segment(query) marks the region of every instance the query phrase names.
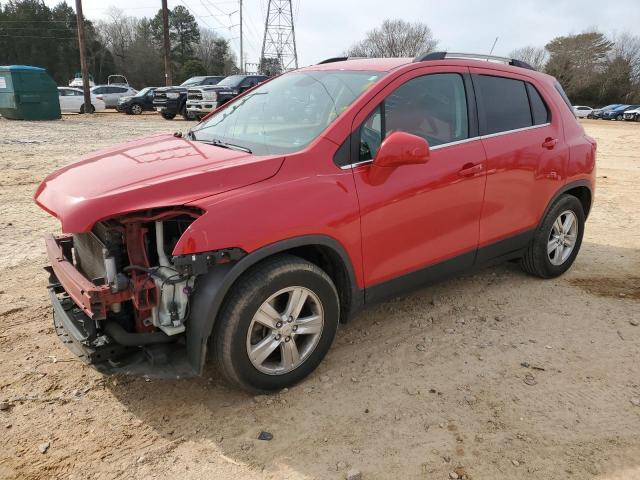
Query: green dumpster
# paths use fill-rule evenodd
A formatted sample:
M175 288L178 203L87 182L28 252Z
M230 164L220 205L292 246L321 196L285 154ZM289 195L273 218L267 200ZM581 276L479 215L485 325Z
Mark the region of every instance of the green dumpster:
M61 118L61 114L57 86L54 81L47 73L45 69L31 66L12 65L10 66L0 66L0 115L9 119L36 120L48 120Z

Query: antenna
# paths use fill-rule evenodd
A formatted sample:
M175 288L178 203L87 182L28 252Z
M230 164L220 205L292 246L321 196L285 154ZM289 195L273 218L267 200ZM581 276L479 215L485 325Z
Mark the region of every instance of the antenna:
M265 25L265 29L260 61L265 58L277 58L283 70L291 68L298 68L298 62L291 0L269 0Z
M496 45L498 41L499 37L497 36L494 41L490 51L489 54L489 55L493 55L492 54Z

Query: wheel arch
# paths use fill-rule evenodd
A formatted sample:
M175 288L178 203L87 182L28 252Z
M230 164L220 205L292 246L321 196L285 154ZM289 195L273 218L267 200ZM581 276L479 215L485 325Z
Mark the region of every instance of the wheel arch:
M590 182L586 180L578 180L565 184L562 188L557 191L548 203L540 219L539 223L542 222L553 205L560 196L564 194L568 194L577 198L581 203L583 207L585 215L585 220L588 216L593 202L593 195L592 186Z
M336 285L340 298L341 316L340 321L345 322L364 302L364 292L358 288L352 263L344 247L334 238L323 235L307 235L284 240L268 245L250 253L236 263L219 265L206 274L198 278L187 330L187 355L190 364L198 373L202 373L206 359L208 342L224 301L229 291L247 270L266 259L278 254L287 253L297 256L317 265L329 275Z

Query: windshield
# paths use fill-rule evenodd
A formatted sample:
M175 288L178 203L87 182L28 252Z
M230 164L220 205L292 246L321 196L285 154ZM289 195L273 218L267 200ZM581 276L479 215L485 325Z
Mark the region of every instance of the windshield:
M384 72L348 71L303 71L286 74L258 87L250 93L212 116L206 121L192 130L193 138L200 141L229 143L247 148L257 155L280 154L293 152L305 147L315 139L357 98L383 76Z
M198 84L206 77L200 76L196 77L193 77L185 81L180 85L182 86L186 86L196 84Z
M134 96L139 97L145 96L148 92L152 90L152 87L146 87L141 90Z
M227 77L220 81L217 85L220 86L228 86L232 87L237 85L246 77L242 75L233 75Z

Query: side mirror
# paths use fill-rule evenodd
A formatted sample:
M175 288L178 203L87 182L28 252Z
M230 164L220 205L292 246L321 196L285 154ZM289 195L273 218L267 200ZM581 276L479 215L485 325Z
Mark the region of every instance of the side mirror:
M428 142L424 138L404 132L398 131L390 134L382 143L373 161L373 165L377 167L388 168L394 168L402 165L427 163L430 155Z
M424 138L404 132L397 131L390 134L382 143L379 148L369 172L369 182L373 185L378 185L382 183L389 177L396 167L403 165L418 164L424 164L429 160L430 154L428 142Z

